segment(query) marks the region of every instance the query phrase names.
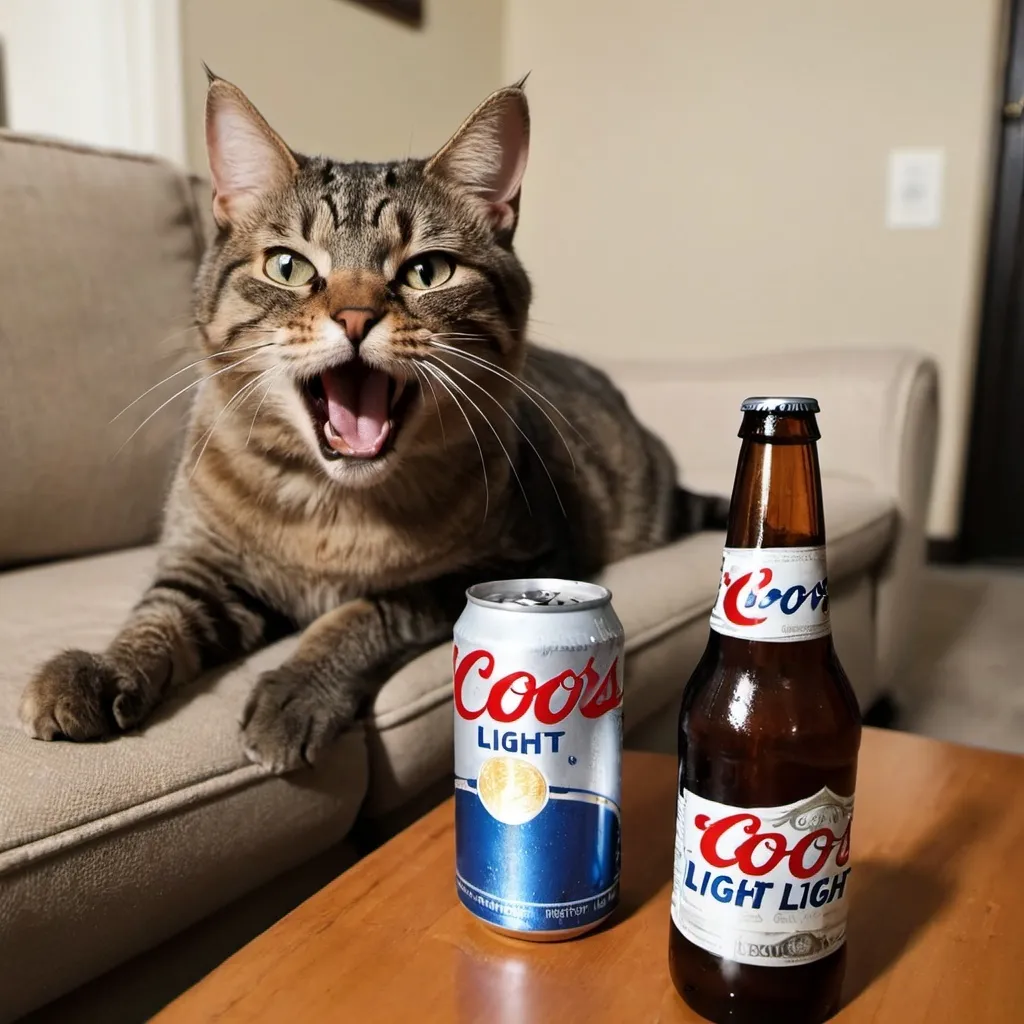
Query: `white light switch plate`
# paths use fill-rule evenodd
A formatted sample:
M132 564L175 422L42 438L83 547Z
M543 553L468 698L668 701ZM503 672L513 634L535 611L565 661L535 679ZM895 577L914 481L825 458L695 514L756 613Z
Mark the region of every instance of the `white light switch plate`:
M943 149L894 149L889 153L888 170L886 224L888 228L935 228L941 225L945 153Z

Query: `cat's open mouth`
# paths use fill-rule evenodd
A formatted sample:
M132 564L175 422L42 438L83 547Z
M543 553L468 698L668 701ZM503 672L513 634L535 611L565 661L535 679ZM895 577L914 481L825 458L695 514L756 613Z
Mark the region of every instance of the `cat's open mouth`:
M300 385L324 457L330 459L343 457L370 459L380 456L391 444L412 397L414 387L366 364L358 358L327 370Z

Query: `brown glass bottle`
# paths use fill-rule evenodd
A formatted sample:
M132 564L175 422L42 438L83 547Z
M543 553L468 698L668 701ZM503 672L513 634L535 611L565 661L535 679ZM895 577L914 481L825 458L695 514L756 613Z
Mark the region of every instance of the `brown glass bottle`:
M846 847L823 830L802 861L784 857L782 870L795 863L802 873L816 859L815 849L833 844L830 876L803 889L799 878L771 885L758 915L794 936L768 935L763 943L743 941L727 928L694 931L682 909L678 919L675 887L670 928L670 971L675 987L690 1006L712 1022L815 1024L837 1012L845 963L845 867L849 852L849 829L861 727L857 702L833 647L825 596L813 612L809 597L797 614L786 616L812 588L809 574L817 565L827 595L824 569L825 536L816 441L818 404L812 399L749 399L743 403L742 442L732 500L720 592L706 649L684 692L679 723L680 817L686 800L706 808L695 796L738 811L810 802L818 794L850 798L843 806L813 805L818 818L798 821L807 830L832 814ZM677 833L676 887L695 905L710 906L710 913L726 913L699 891L718 870L728 879L715 890L718 896L733 893L742 882L740 862L701 873L704 842L716 828L713 814L691 823L690 853ZM784 913L808 896L833 899L826 912L840 916L829 932L803 931L793 924L804 912ZM771 820L757 827L765 835L746 862L761 870L783 838L771 838ZM723 865L749 819L723 834L723 844L707 846ZM728 575L729 558L754 568L746 587ZM759 565L775 565L776 601ZM791 632L768 639L746 637L744 628L755 634L768 628ZM751 953L776 957L771 967L749 962ZM785 559L811 558L803 569L785 570ZM804 590L786 586L803 571ZM758 876L751 875L745 883L749 893ZM676 925L682 919L693 942ZM743 620L767 623L748 628ZM809 626L793 626L802 616ZM794 954L794 965L781 958Z

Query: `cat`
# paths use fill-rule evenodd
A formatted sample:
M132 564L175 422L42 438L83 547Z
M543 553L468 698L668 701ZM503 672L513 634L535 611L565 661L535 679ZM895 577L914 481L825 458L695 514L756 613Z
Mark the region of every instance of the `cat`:
M608 563L724 521L726 503L678 488L675 466L664 444L639 424L606 376L582 361L526 342L530 282L513 248L531 125L523 83L497 90L470 115L447 144L428 160L349 164L293 153L237 87L210 73L205 126L217 233L201 265L196 283L196 321L207 368L191 412L187 441L168 499L156 576L105 653L66 650L49 660L28 683L19 711L27 732L40 739L88 740L138 727L165 696L209 669L301 629L296 652L256 682L240 720L244 749L249 759L279 774L314 762L398 666L449 637L469 584L489 579L539 576L589 578Z

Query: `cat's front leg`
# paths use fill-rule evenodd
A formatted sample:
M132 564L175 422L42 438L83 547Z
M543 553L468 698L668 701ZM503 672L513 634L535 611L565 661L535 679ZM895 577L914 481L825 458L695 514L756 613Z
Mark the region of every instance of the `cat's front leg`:
M47 661L30 680L20 704L20 717L28 734L38 739L92 740L138 726L172 688L191 682L205 670L239 656L291 630L286 619L201 556L188 553L167 553L154 580L109 648L101 654L69 649Z
M280 774L313 763L342 731L351 725L360 709L405 659L449 637L459 610L462 588L431 589L424 587L400 594L350 601L323 615L307 628L295 653L277 669L264 673L256 684L241 718L246 755L253 761Z

